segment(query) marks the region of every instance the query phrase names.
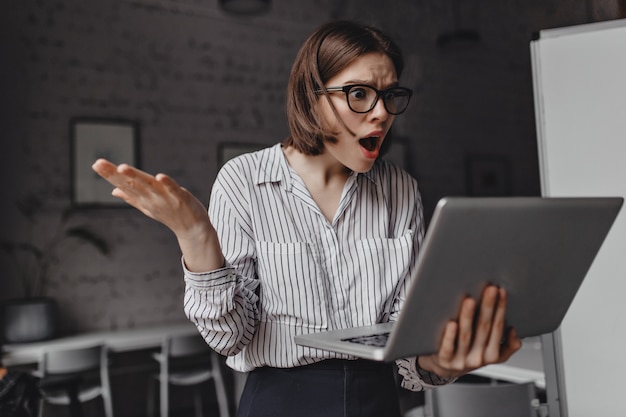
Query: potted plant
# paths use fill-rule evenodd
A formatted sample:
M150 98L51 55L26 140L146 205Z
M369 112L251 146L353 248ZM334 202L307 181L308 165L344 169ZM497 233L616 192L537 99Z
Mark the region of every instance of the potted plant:
M0 241L0 251L4 252L13 265L15 273L21 285L22 297L6 302L3 309L3 334L5 343L29 342L53 338L57 332L57 306L55 300L46 296L46 285L53 266L58 263L63 250L69 250L63 241L69 240L90 245L103 255L107 255L111 252L108 243L88 227L75 221L73 209L65 209L51 221L46 216L44 228L41 214L43 207L38 197L29 196L17 202L18 210L30 226L32 236L25 236L13 241Z

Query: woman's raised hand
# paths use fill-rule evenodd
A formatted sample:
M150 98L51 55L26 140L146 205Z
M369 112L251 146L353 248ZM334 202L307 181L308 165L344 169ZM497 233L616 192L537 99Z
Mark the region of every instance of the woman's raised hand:
M123 200L149 217L167 226L176 236L184 256L187 267L191 270L200 271L206 271L218 268L223 265L223 259L215 231L209 219L205 206L185 188L180 186L171 178L164 174L151 175L127 164L116 165L104 159L99 159L91 166L94 171L114 186L112 195ZM206 250L210 251L208 258Z
M483 292L480 304L474 299L469 297L463 300L458 320L447 323L439 350L436 354L418 357L418 364L422 369L432 372L444 378L459 377L471 371L486 365L505 362L522 346L522 341L517 335L514 328L507 329L505 320L507 299L506 290L493 286L487 286Z

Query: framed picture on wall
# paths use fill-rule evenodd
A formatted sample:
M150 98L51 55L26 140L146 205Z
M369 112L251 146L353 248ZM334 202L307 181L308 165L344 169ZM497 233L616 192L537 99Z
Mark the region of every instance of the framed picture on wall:
M268 147L270 145L264 144L245 143L229 142L218 143L218 166L220 167L227 161L232 158L245 153L252 152Z
M507 196L511 195L511 173L510 162L507 157L496 155L471 155L466 158L466 176L467 194L470 196L481 196L486 197Z
M135 121L114 119L75 118L70 121L71 159L71 187L72 205L82 207L129 207L123 201L111 195L112 185L103 179L90 168L97 158L105 158L116 164L126 163L139 167L138 148L138 125Z

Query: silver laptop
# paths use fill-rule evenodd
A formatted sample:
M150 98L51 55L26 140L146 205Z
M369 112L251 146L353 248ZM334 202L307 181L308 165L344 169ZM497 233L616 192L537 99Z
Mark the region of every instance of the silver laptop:
M490 283L506 288L508 296L507 323L523 338L552 332L558 328L623 204L622 197L566 198L517 197L481 198L454 197L441 199L436 207L418 258L404 305L396 322L295 336L295 344L338 352L378 361L390 361L399 358L428 354L437 352L444 327L448 320L457 318L460 303L467 294L478 299L484 287Z

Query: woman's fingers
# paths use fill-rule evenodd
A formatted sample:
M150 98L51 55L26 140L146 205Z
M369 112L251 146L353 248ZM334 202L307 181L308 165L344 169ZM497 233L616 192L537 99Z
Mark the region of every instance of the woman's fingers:
M117 167L117 175L113 176L114 181L115 179L114 185L128 193L141 194L154 191L155 183L155 177L145 172L126 164L122 164Z
M159 180L154 176L127 164L116 165L104 159L98 159L92 166L93 170L105 179L115 187L112 192L112 195L123 200L130 205L136 208L150 217L155 218L155 213L160 212L167 211L167 206L172 204L171 195L179 196L175 193L181 189L176 182L164 174L158 174Z
M469 297L462 302L458 320L448 322L445 328L439 350L436 354L421 359L430 365L431 370L436 370L439 375L444 377L459 376L485 365L504 362L510 358L521 347L522 343L513 328L506 332L506 317L507 295L505 290L493 286L489 286L483 291L480 303Z
M106 179L117 172L117 166L105 159L101 158L96 160L92 166L93 170L102 177Z
M163 187L164 191L169 194L175 195L178 197L183 198L189 193L185 188L180 186L176 181L167 175L160 173L155 176L155 180L159 185Z
M208 234L213 236L214 232L205 206L186 189L178 184L170 177L164 174L158 174L154 176L127 164L116 165L104 159L100 159L93 163L93 170L114 186L112 195L121 199L147 216L161 223L170 229L177 237L179 242L188 242L185 247L192 247L197 246L197 242L206 243ZM221 265L224 260L214 263Z
M516 352L522 347L522 340L518 336L515 329L511 328L507 333L506 342L501 348L500 353L500 362L505 362Z
M485 362L490 363L497 361L500 359L502 345L505 341L504 338L506 330L506 315L507 295L505 289L498 289L498 297L495 311L493 316L491 330L484 355Z
M474 331L472 345L467 359L470 366L481 366L485 359L485 353L490 339L494 331L494 322L496 306L498 305L499 296L499 292L497 288L493 286L489 286L483 291L477 316L474 323Z
M477 306L476 300L470 297L468 297L462 301L458 322L458 330L456 350L455 354L457 363L459 361L465 362L465 358L472 347L474 320L475 313Z
M153 176L127 164L121 164L118 166L104 159L98 159L92 166L93 170L113 185L127 192L150 185L155 181Z
M445 326L443 335L438 354L439 359L444 363L451 363L454 359L456 352L457 340L458 322L451 320Z
M506 292L494 286L488 286L483 292L479 303L472 298L468 298L463 301L460 312L455 356L457 362L463 362L463 366L474 367L482 366L486 362L493 362L499 359L500 350L504 327L506 311Z
M124 175L123 175L118 172L118 166L103 158L96 160L92 166L92 169L99 175L115 187L112 192L113 196L121 199L132 205L130 200L131 198L127 192L128 188L121 185L128 182Z

